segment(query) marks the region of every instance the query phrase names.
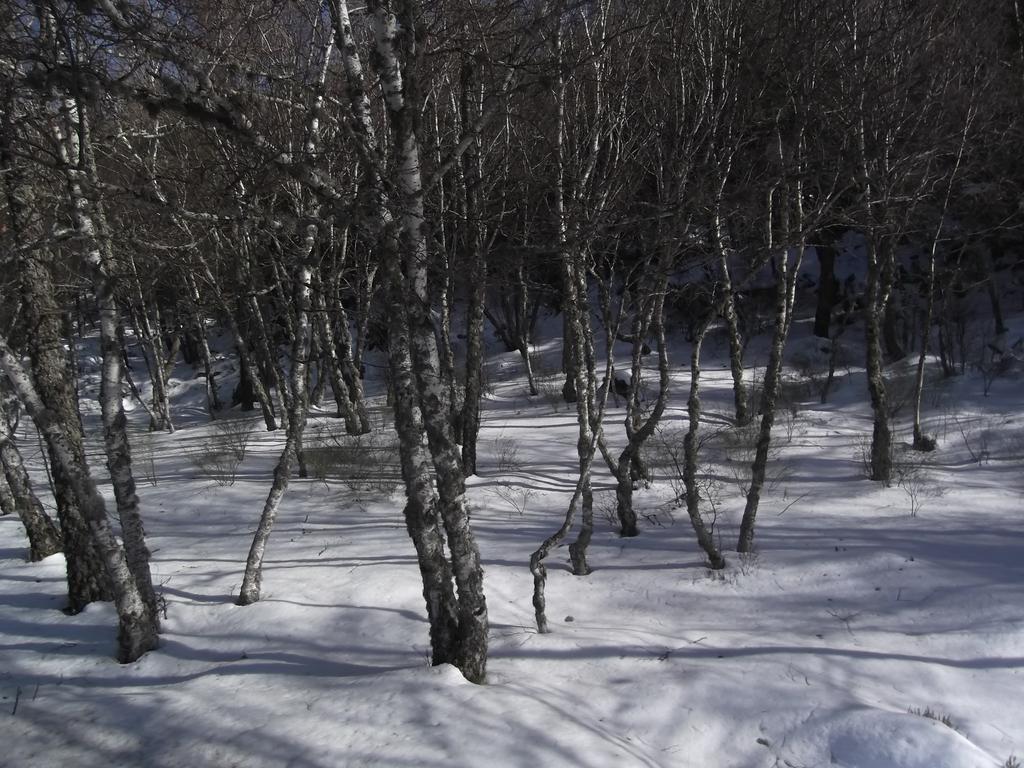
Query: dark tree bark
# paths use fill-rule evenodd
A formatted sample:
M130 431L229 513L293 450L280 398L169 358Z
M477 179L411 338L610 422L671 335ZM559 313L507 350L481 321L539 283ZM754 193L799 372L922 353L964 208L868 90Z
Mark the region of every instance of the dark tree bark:
M625 430L628 442L616 462L608 462L616 481L616 509L621 537L631 537L639 535L637 515L633 505L634 487L646 474L640 458L644 444L655 432L667 406L671 381L667 345L664 326L664 298L667 291L669 274L667 259L653 266L656 273L648 283L640 288L644 293L643 306L637 312L631 329L632 347L630 380L626 400ZM658 359L658 392L650 412L645 418L640 418L644 339L652 332L656 339ZM606 318L606 326L611 319Z
M25 324L34 331L29 336L28 350L36 391L55 415L68 449L78 464L84 463L84 451L73 378L70 374L61 326L61 315L53 279L43 251L25 248L20 251L18 266ZM65 468L48 444L50 462L53 468L54 491L68 575L68 610L76 614L93 601L109 600L113 592L102 557L95 547ZM25 244L42 234L37 202L14 153L16 111L12 99L7 99L0 127L0 167L4 169L9 225L17 242Z
M465 377L465 391L461 414L462 463L466 476L476 474L477 454L477 441L480 428L480 409L484 355L484 314L487 291L487 256L484 242L480 188L482 180L478 132L473 143L462 156L465 218L465 256L469 263L470 278L468 290ZM466 56L461 66L461 119L464 129L472 127L478 121L480 110L477 65L471 56Z
M158 624L140 593L124 553L109 525L105 503L98 491L83 457L77 454L67 435L60 415L44 405L29 376L4 338L0 336L0 365L56 459L74 494L86 526L85 534L101 554L105 573L108 574L119 619L118 658L122 663L131 663L147 652L158 647Z
M688 428L684 440L684 454L683 477L687 513L697 538L698 544L707 557L709 566L716 571L726 566L726 562L715 542L711 531L703 520L700 505L701 496L698 481L699 445L699 434L701 414L700 385L700 363L702 346L708 327L708 320L699 323L695 331L691 351L690 372L691 380L688 401Z
M819 265L819 275L813 332L816 337L827 339L831 338L830 328L833 311L838 301L839 291L839 285L835 275L836 248L833 242L819 242L815 247Z
M30 561L37 561L61 551L61 540L60 529L47 515L42 505L32 490L29 477L20 453L14 441L2 396L0 396L0 464L2 471L0 478L0 491L5 491L4 514L16 513L25 529L29 543Z
M881 323L888 287L885 283L887 271L883 262L891 257L890 246L877 243L876 236L868 236L868 270L866 291L865 330L867 380L873 416L873 427L870 451L870 478L887 486L891 484L892 464L892 443L888 401L884 372Z
M102 203L89 201L85 193L85 185L95 188L98 182L98 174L93 153L89 112L80 101L65 98L60 113L64 125L55 133L73 224L81 242L85 262L91 272L100 320L101 382L100 400L105 451L115 497L123 542L123 556L134 585L118 584L119 570L109 570L115 593L129 594L131 602L138 597L146 609L136 616L136 608L128 608L132 613L121 618L143 636L159 633L158 604L150 573L149 558L131 464L131 456L122 393L124 374L121 341L123 334L112 274L115 266L110 249L110 235ZM89 473L83 458L82 472ZM142 628L140 623L149 621L150 627Z
M357 412L343 372L334 337L332 323L328 313L322 282L318 275L314 274L313 306L317 335L320 340L321 353L319 371L320 378L324 378L324 366L334 395L338 416L344 419L347 435L359 435L369 432L369 425L365 417L361 419Z
M285 444L274 470L272 485L265 502L249 552L237 604L243 606L257 602L261 597L262 569L267 546L280 505L289 485L292 467L302 449L302 438L307 419L308 399L306 391L307 381L307 363L310 346L309 310L312 274L308 261L315 240L316 225L309 225L306 230L302 251L299 255L300 267L297 271L294 288L296 317L290 381L291 391Z

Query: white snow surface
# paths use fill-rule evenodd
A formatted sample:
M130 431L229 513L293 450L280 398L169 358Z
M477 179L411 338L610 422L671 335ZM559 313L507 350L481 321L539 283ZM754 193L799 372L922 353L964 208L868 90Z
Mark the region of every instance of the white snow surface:
M200 475L190 458L215 432L202 415L202 381L182 365L173 381L178 432L147 436L143 409L131 410L136 469L157 584L166 602L161 648L129 666L114 661L116 616L106 603L66 617L63 557L26 564L24 532L13 517L0 517L0 766L333 767L338 766L671 766L699 768L998 768L1024 752L1024 440L1019 381L998 379L985 398L978 376L932 382L926 395L927 428L939 437L940 449L890 489L865 480L859 454L870 427L862 370L846 367L827 406L810 393L773 432L779 448L759 516L756 554L742 559L733 552L743 502L735 457L708 467L727 570L713 574L705 567L684 511L674 508L670 468L655 462L656 482L635 495L643 523L639 538L620 539L609 517L614 497L606 469L598 471L597 526L588 578L570 575L564 545L548 558L550 635L535 632L529 554L559 525L574 484L575 415L554 396L557 343L536 347L546 395L528 397L517 355L496 352L488 363L492 391L485 404L479 476L469 480L474 525L484 560L491 633L488 684L472 685L452 667L431 667L419 574L402 519L402 493L339 478L292 480L268 549L261 602L245 608L234 605L251 537L283 438L258 422L234 485L219 485ZM727 425L731 393L726 362L711 342L704 366L708 433ZM686 349L672 353L677 383L663 438L671 443L685 425ZM44 487L38 446L24 419L19 442ZM94 472L105 481L95 411L87 413ZM606 426L611 444L622 443L622 410L612 403ZM309 435L341 434L342 424L320 412ZM814 360L814 344L800 324L792 350Z

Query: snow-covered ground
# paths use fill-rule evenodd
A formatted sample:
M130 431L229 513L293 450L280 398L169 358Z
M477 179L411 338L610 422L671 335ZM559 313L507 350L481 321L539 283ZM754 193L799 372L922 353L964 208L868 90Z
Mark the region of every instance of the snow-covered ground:
M153 557L154 578L167 602L161 648L130 666L114 662L115 615L110 605L94 605L74 618L62 614L63 556L28 565L23 531L13 517L0 519L0 765L44 766L596 766L928 768L1000 768L1024 753L1024 429L1018 378L997 379L987 397L977 375L933 384L926 395L929 429L940 437L940 449L926 459L900 451L899 485L886 490L865 479L860 456L870 425L861 372L850 368L827 406L810 393L778 427L772 487L761 503L756 553L715 574L705 568L684 512L673 509L668 452L679 439L688 373L681 350L672 353L678 377L670 417L651 454L658 482L636 495L644 525L638 539L620 539L608 518L613 494L601 489L589 578L569 574L564 547L552 553L547 598L553 633L539 636L533 623L528 555L558 526L574 484L575 416L550 393L528 398L515 354L492 355L479 476L470 480L475 528L483 555L492 632L488 685L469 685L452 667L430 668L420 581L401 515L401 494L393 482L376 480L353 456L384 456L387 440L365 443L323 479L293 480L269 547L261 603L241 609L233 601L282 437L255 427L233 485L218 484L196 466L224 437L201 419L201 380L177 379L177 433L145 436L144 413L133 413L137 472ZM716 533L727 551L734 546L741 503L743 448L725 432L709 445L709 494L717 508ZM705 365L709 432L722 428L731 396L727 368L711 344ZM310 427L313 447L341 430L340 422L323 416ZM607 427L612 444L621 440L621 409L611 408ZM557 350L541 347L537 368L554 370ZM22 426L23 449L38 462L38 448Z

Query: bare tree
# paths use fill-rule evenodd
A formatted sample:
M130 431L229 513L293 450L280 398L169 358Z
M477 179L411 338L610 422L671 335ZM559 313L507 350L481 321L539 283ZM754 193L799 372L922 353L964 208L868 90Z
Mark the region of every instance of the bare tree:
M15 444L3 397L0 397L0 462L3 472L0 478L0 493L4 494L4 514L16 513L25 529L29 542L29 559L36 562L61 550L61 537L59 528L49 517L32 489L30 479L19 450Z

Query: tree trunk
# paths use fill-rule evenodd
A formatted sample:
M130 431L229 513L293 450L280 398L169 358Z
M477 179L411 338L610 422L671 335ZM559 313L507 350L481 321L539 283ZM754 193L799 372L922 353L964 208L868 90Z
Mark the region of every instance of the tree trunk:
M563 296L563 305L562 310L563 320L562 369L565 375L565 379L562 389L562 395L565 402L569 404L577 403L579 395L576 385L577 379L576 362L573 350L575 346L575 341L572 336L573 328L566 306L567 299Z
M417 548L431 623L431 634L435 660L450 660L470 681L483 682L486 674L488 620L480 558L470 527L459 451L451 434L450 411L446 406L444 392L447 383L436 378L440 369L436 339L427 296L427 253L423 214L423 192L414 116L417 109L414 71L400 69L397 35L399 24L388 3L370 2L376 59L384 102L390 118L393 162L389 164L389 189L395 190L397 216L393 216L385 189L383 166L375 162L367 163L367 181L374 206L369 223L377 241L395 305L402 304L408 313L392 312L392 338L389 347L396 425L405 456L403 462L408 496L420 502L406 507L409 513L428 515L409 524ZM346 72L354 126L372 157L377 155L377 141L370 115L363 73L352 32L346 0L333 0L330 9L336 38ZM438 496L437 507L451 553L451 572L457 591L454 603L447 602L443 570L438 567L439 542L431 539L424 548L414 538L430 524L428 492L435 479ZM415 472L415 457L422 454L422 433L415 425L415 410L408 407L414 400L418 403L433 470L431 478L425 468ZM415 61L416 36L409 34L401 36L408 65ZM402 29L415 30L415 24L403 7ZM404 354L404 343L397 343L409 332L408 359ZM445 641L454 628L454 639L449 647ZM452 627L450 605L454 605L454 623Z
M466 476L476 474L477 454L477 441L480 428L480 410L484 356L484 309L487 286L487 256L485 252L480 195L482 179L478 134L473 144L462 156L465 216L465 234L466 254L470 267L467 313L465 387L461 416L462 461ZM467 130L476 123L480 110L477 65L471 56L465 56L461 70L461 118L463 129Z
M336 322L332 324L336 330L338 342L336 352L343 378L347 386L349 398L358 422L359 434L365 434L371 431L360 367L353 357L353 342L347 314L336 286L326 296L331 312L336 315ZM347 242L347 229L342 246Z
M337 406L337 414L345 420L346 434L353 435L366 434L369 430L369 426L365 419L360 419L354 406L342 368L333 334L332 323L329 317L322 282L318 277L314 277L315 283L313 297L314 311L322 355L320 376L323 377L323 365L327 366L327 372Z
M143 341L144 357L151 380L151 431L174 431L166 389L165 364L162 337L159 320L154 328L145 299L143 288L134 259L130 254L128 259L133 279L137 304L133 312L134 323Z
M60 529L47 515L42 505L32 490L28 473L24 465L20 452L14 442L2 397L0 397L0 463L3 471L0 477L0 490L5 490L8 498L4 513L16 512L26 532L29 541L30 561L37 561L61 551Z
M0 474L0 516L9 516L16 512L15 500L12 491L5 474ZM29 533L30 547L32 543L32 535ZM37 557L29 558L33 560L42 559ZM25 531L29 532L27 526Z
M924 434L921 421L921 408L924 385L926 356L930 345L936 295L936 266L939 242L953 187L966 146L971 122L969 117L964 126L961 141L955 162L949 177L945 195L930 245L925 286L926 296L926 306L920 334L920 348L915 373L913 431L913 449L921 451L932 451L938 446L935 438ZM1002 327L1002 318L1000 312L996 318L997 334ZM989 269L990 284L993 288L991 269ZM1019 3L1014 5L1019 11ZM994 303L994 310L998 308Z
M835 276L836 249L834 244L821 242L815 248L819 263L819 275L813 332L816 337L827 339L831 338L830 326L832 314L838 299L838 282Z
M664 324L664 298L668 288L669 260L664 257L656 267L657 271L645 301L650 307L649 314L634 325L632 336L633 343L630 385L625 423L628 443L619 458L615 473L617 481L617 514L620 524L620 535L626 537L638 535L637 518L632 502L634 486L645 473L640 457L643 446L656 430L667 406L671 383L669 360ZM643 352L648 332L654 332L657 347L659 379L657 396L649 414L642 424L638 422L641 405L640 392Z
M109 234L103 209L99 203L91 204L84 192L83 179L93 186L99 181L91 144L91 125L85 107L71 99L66 99L61 113L66 123L66 135L57 137L74 227L81 240L84 259L91 270L100 319L101 381L100 399L107 466L111 477L122 534L125 562L134 582L134 586L146 609L144 617L137 620L148 620L152 625L146 632L159 633L159 621L157 600L151 577L149 559L134 478L131 469L131 456L127 433L127 420L123 405L123 361L120 344L123 333L111 274L114 267L109 245ZM125 585L115 585L115 590L125 590ZM137 619L131 616L126 619L132 623Z
M994 324L994 333L997 339L1008 333L1004 318L998 286L997 277L990 247L984 242L980 249L982 263L986 277L985 283L991 306Z
M289 485L292 465L302 447L302 436L307 420L308 399L306 394L307 368L310 346L309 308L312 277L312 269L308 262L316 236L316 225L307 225L294 286L295 329L290 380L291 391L285 445L275 467L272 485L265 502L249 553L237 604L243 606L257 602L261 596L262 568L266 549L281 501Z
M881 317L884 312L883 298L887 288L882 283L886 271L880 261L889 257L889 253L879 254L880 247L873 235L868 240L868 270L866 291L865 328L867 381L873 416L873 428L870 452L870 478L887 486L891 484L892 460L891 430L889 422L888 401L884 376L881 331Z
M764 484L776 408L776 401L781 382L783 355L793 318L796 296L796 286L805 250L804 234L804 197L801 177L797 175L795 180L781 182L781 205L775 206L776 187L769 189L767 197L765 252L771 255L776 249L775 227L776 209L782 235L777 258L772 261L776 282L774 330L762 391L761 404L761 420L751 470L751 479L747 494L736 550L741 553L752 553L756 518ZM791 147L778 122L776 128L778 166L784 173L800 166L799 154L801 150L803 129L799 125ZM797 242L794 263L790 264L790 243Z
M234 316L225 304L223 313L228 319L229 328L239 359L240 387L243 377L248 379L253 395L260 405L267 431L276 431L278 426L273 402L260 377L260 373L248 349L247 343L242 336L237 322Z
M190 272L187 270L184 277L188 294L188 306L205 375L208 410L211 420L215 420L217 412L224 407L219 396L206 329L206 323L202 313L200 296L197 285Z
M288 420L291 408L288 391L276 354L276 347L272 346L267 331L262 311L256 296L251 294L247 297L246 304L255 342L255 348L260 360L265 380L270 381L270 386L277 391L281 404L280 416L284 427L288 429Z
M459 623L457 598L453 586L452 568L445 554L445 535L437 498L433 489L433 473L419 406L409 344L409 331L405 308L404 292L394 285L391 291L392 300L389 315L389 362L395 394L394 402L395 428L398 435L401 470L406 490L406 505L403 511L407 530L415 548L422 581L430 634L433 664L459 663Z
M62 417L44 405L29 376L9 347L5 338L0 337L0 364L36 426L45 439L73 492L87 527L85 534L101 554L113 593L119 619L118 660L129 664L158 646L158 624L140 593L124 553L109 525L105 503L98 491L83 458L68 439Z
M472 269L473 273L470 283L467 313L467 346L465 366L465 386L462 410L459 420L462 428L462 460L466 476L477 474L477 446L481 419L480 415L483 383L484 345L484 304L486 300L486 270L485 257L481 250L474 258Z
M84 451L75 394L61 332L57 295L50 270L38 250L24 248L18 261L25 325L33 331L28 337L28 349L34 381L40 396L57 415L56 422L65 432L64 441L79 466L84 462ZM112 590L104 562L93 541L67 472L48 443L49 458L53 468L53 486L67 567L68 587L68 610L76 614L91 602L111 599ZM9 104L0 113L3 121L0 133L0 165L4 172L10 228L18 243L26 243L42 234L42 226L33 193L15 159L12 147L15 138L14 111Z
M278 427L274 405L261 380L258 369L248 348L248 344L242 334L236 314L220 290L218 282L208 264L204 262L202 265L203 273L226 322L239 359L239 389L241 389L243 381L248 381L253 397L259 401L267 431L275 431ZM215 232L214 241L219 253L223 250L221 238Z
M448 538L458 596L458 667L471 682L483 682L486 676L488 622L480 554L470 527L464 477L458 445L453 438L446 400L446 382L441 380L437 339L430 311L428 285L428 259L419 146L414 123L416 85L412 71L403 72L399 63L398 20L387 2L372 1L368 6L373 15L372 22L381 86L391 121L394 161L391 171L397 195L399 232L384 238L389 247L385 255L393 280L398 278L396 256L400 256L405 272L404 284L410 324L410 350L423 419L436 477L442 521ZM401 28L413 30L416 22L405 14L411 9L404 8ZM412 34L402 36L403 45L415 47ZM409 65L416 51L406 50Z
M722 314L726 322L729 345L730 367L733 385L735 419L737 425L745 425L750 419L748 397L744 381L743 346L735 304L733 289L729 271L726 252L722 249L720 267L723 296L723 309Z
M726 566L726 562L715 543L712 533L705 524L700 509L700 490L697 478L699 462L699 433L701 413L700 388L700 363L702 344L708 328L708 320L703 320L695 330L691 351L690 371L691 377L688 405L688 428L684 440L684 456L683 477L687 513L696 535L698 544L707 557L709 566L716 571Z
M783 354L791 323L795 297L795 286L804 247L800 246L795 264L789 265L789 254L784 251L778 258L777 280L774 328L768 363L765 371L760 405L761 419L751 470L751 478L740 529L737 551L741 553L752 552L756 516L765 480L771 439L771 431L774 424L777 398L781 381Z

